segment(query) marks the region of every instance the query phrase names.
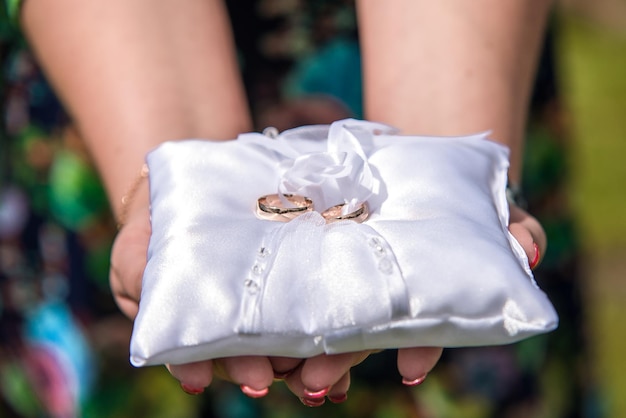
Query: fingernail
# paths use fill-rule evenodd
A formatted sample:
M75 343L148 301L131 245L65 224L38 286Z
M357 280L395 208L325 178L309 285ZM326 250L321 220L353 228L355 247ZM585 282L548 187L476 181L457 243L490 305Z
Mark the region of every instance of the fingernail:
M269 390L269 388L267 387L263 389L258 390L242 384L240 387L241 391L246 395L252 398L258 398L263 397L268 394Z
M308 398L302 397L304 398L300 398L301 402L306 406L313 407L318 407L324 404L325 403L325 399L323 397L318 399L314 399Z
M413 380L407 380L409 379L403 377L402 382L404 385L409 386L417 386L423 383L425 380L427 376L427 374L425 374Z
M204 388L198 388L188 385L181 383L181 386L182 390L191 395L196 395L200 394L204 392Z
M317 399L325 397L328 392L330 391L330 386L317 391L312 391L308 389L305 388L304 391L305 397L308 398Z
M529 265L530 265L530 268L533 269L538 265L540 258L540 251L538 245L535 243L533 243L534 251L534 256L532 260Z
M346 393L339 395L328 396L328 399L332 402L336 404L346 402L348 397Z

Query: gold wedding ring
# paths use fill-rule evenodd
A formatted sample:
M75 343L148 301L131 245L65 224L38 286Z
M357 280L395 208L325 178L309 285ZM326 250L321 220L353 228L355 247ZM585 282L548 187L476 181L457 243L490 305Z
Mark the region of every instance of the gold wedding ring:
M362 203L356 210L346 215L342 215L342 207L346 204L344 203L332 207L323 212L322 215L325 219L327 223L330 223L345 220L350 220L359 223L361 223L367 219L369 215L369 211L368 207L366 203Z
M287 222L307 212L313 211L313 201L308 197L292 194L284 194L281 196L293 205L293 207L285 207L280 195L276 194L261 196L257 201L256 214L260 219L283 222ZM342 209L345 203L333 206L321 213L327 224L344 220L348 220L361 223L367 219L369 215L369 210L367 204L363 203L354 211L342 216Z
M257 208L256 213L259 218L262 219L274 221L287 222L302 214L313 210L313 201L306 197L293 194L283 194L282 196L289 202L295 206L291 207L284 207L281 198L277 193L260 197L257 201Z

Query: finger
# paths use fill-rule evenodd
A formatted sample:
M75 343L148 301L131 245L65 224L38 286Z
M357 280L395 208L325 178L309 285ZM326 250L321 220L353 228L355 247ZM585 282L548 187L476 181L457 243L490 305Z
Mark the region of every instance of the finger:
M285 381L291 392L298 396L303 404L310 407L317 407L323 405L325 402L326 395L330 401L334 403L341 403L347 401L347 394L350 384L350 373L349 371L345 373L333 385L318 391L312 392L306 389L302 381L301 376L302 367L300 367L289 377Z
M203 392L206 387L210 385L213 375L213 362L209 360L208 361L204 361L178 365L166 365L167 368L174 378L180 381L182 389L189 394L198 394Z
M368 356L370 352L364 352L348 353L331 355L323 354L306 360L301 369L300 378L304 387L304 394L309 396L312 394L319 396L320 392L326 391L325 395L330 389L335 384L354 366L362 362Z
M530 232L527 227L522 224L518 223L511 223L509 226L509 230L522 247L530 260L534 252L533 246L535 242Z
M239 356L216 360L216 367L215 374L225 379L240 385L242 392L250 397L257 398L265 396L268 392L274 378L274 374L271 363L267 357L257 356Z
M323 405L325 402L325 397L328 392L329 388L325 388L317 393L313 393L307 392L304 384L301 379L301 374L304 361L295 371L285 378L285 382L289 390L300 399L303 404L310 407L315 407Z
M327 395L329 400L334 403L342 403L346 401L348 396L347 394L350 386L350 372L347 372L342 376L338 382L334 384Z
M530 232L527 227L519 223L514 223L509 225L509 230L522 247L527 257L531 269L534 269L539 263L542 253L538 244L534 240Z
M275 379L285 379L290 375L303 363L304 359L299 358L279 357L270 357L269 359L273 369Z
M517 206L511 205L510 210L510 219L509 230L523 248L527 256L531 268L536 267L545 253L547 245L547 240L545 232L538 220Z
M293 392L298 396L302 396L314 398L324 397L337 382L354 366L362 362L368 356L370 352L363 352L349 353L330 355L324 354L316 356L306 360L300 369L299 379L303 387L301 392Z
M397 361L398 369L402 377L403 384L410 386L415 386L421 384L425 379L429 372L434 368L442 353L443 349L436 347L420 347L416 348L411 348L399 349Z

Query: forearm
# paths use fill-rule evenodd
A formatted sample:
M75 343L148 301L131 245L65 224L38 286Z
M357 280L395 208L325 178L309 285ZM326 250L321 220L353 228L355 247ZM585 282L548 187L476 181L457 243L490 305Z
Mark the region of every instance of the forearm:
M250 129L250 120L238 70L226 12L219 0L132 0L83 1L59 0L54 2L42 1L27 1L24 5L22 18L25 31L38 59L88 145L104 181L116 215L120 212L119 200L128 191L138 174L146 152L163 141L187 138L227 139Z
M487 130L493 130L493 139L511 147L511 179L519 182L522 150L528 103L535 71L537 57L550 4L550 0L479 0L469 1L447 0L396 0L389 2L374 0L361 0L358 4L363 52L366 114L368 118L393 124L409 134L458 135Z

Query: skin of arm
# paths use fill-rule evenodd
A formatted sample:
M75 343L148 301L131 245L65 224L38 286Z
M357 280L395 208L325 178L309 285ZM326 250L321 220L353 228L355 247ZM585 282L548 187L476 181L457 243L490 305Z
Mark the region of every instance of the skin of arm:
M552 4L551 0L478 0L469 2L457 0L395 0L391 3L372 0L358 0L357 6L363 62L365 112L368 119L387 123L399 128L406 134L443 135L462 135L490 130L492 139L510 148L509 179L516 184L520 182L524 135L530 96L546 22ZM547 242L543 228L536 220L518 207L512 206L510 230L522 245L531 261L535 255L534 243L539 247L539 254L544 254Z
M24 3L22 22L31 45L94 157L109 195L114 213L119 216L121 199L139 173L147 151L164 141L191 138L229 139L252 128L243 88L240 81L233 42L225 10L220 0L189 0L182 4L173 0L136 0L131 2L116 0L103 2L60 0L53 2L28 1Z
M493 139L508 146L511 151L510 179L516 183L520 181L521 158L529 98L537 64L538 55L551 2L547 0L512 1L480 0L470 2L455 0L430 1L395 0L391 3L372 0L360 0L358 4L365 86L365 110L368 118L389 123L400 128L407 134L448 135L460 135L491 130Z

